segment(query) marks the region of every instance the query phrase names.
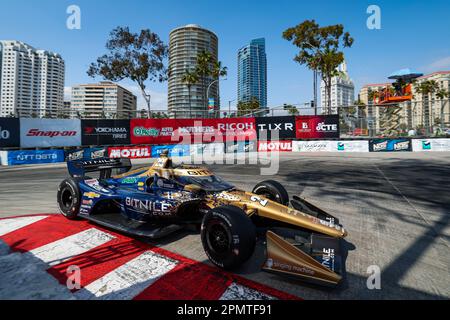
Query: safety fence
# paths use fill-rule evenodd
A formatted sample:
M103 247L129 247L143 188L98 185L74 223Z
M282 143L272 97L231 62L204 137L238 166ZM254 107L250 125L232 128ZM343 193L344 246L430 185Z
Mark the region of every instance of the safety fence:
M101 147L74 148L37 150L8 150L0 151L0 163L5 166L34 164L57 163L78 159L95 159L107 157L112 158L119 158L142 159L156 158L166 149L171 157L186 157L198 155L212 155L239 154L257 152L292 152L305 153L312 152L316 153L325 152L345 153L353 152L435 152L450 151L450 139L443 138L435 139L414 139L402 138L400 139L341 140L315 140L307 141L289 140L267 141L252 140L230 141L222 143L192 144L148 145L109 146Z

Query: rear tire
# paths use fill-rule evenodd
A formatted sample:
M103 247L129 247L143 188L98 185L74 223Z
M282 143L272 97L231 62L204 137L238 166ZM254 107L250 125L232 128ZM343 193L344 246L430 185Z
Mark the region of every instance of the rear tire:
M222 206L211 210L204 216L201 228L201 238L203 247L210 261L217 266L228 270L238 267L248 260L253 254L256 242L256 231L255 227L250 219L243 210L234 206Z
M67 218L71 220L77 219L80 208L81 200L81 195L80 190L78 184L82 179L76 178L70 178L63 181L60 185L58 189L57 196L57 201L60 212Z
M285 188L278 182L273 180L268 180L260 183L255 186L252 193L264 196L269 199L284 205L289 205L289 195Z

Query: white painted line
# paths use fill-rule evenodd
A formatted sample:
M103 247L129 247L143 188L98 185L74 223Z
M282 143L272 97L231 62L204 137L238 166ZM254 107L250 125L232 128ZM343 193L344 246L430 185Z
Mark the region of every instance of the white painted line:
M148 251L123 265L83 288L75 293L75 298L83 300L99 299L104 300L125 300L132 299L157 280L176 266L177 262L171 259L149 251Z
M73 235L48 244L30 251L29 253L51 266L59 264L75 256L82 254L115 238L113 235L106 233L94 228L89 229Z
M49 216L32 216L28 217L22 217L10 219L0 220L0 236L2 236L9 233L29 225L36 222L44 219L48 217Z
M234 283L232 283L223 294L219 300L275 300L276 298L253 289Z

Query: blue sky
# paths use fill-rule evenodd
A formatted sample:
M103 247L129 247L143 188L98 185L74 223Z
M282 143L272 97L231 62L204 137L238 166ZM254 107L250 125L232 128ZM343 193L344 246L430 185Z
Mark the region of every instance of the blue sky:
M175 0L171 1L135 0L120 1L114 0L38 0L0 0L0 39L5 40L13 39L23 41L35 47L50 50L61 54L66 62L66 86L95 81L85 74L89 64L105 52L104 46L109 32L116 26L127 26L136 31L146 27L157 33L167 44L169 33L173 28L190 23L196 23L215 32L219 38L219 58L229 70L228 80L221 83L222 106L227 108L229 100L237 99L237 50L253 38L265 37L268 57L268 102L271 107L286 103L300 104L312 99L312 75L309 70L293 61L297 49L280 36L284 30L307 19L314 19L321 25L342 23L355 39L355 44L351 49L345 50L350 76L354 80L357 90L366 83L386 82L386 77L395 70L408 67L427 73L440 70L450 70L450 4L449 0L369 1L362 0L320 1L281 0L273 1L239 1ZM66 25L66 9L73 3L81 8L81 30L67 30ZM150 83L149 87L153 95L154 108L166 109L167 84ZM381 9L381 30L370 30L366 27L367 7L376 3ZM124 80L122 84L134 90L133 83Z

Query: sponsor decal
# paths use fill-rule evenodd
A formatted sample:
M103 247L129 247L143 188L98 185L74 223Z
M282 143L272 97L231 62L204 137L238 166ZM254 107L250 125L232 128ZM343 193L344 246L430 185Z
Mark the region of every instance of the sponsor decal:
M327 138L339 138L339 115L331 115L329 116L296 116L296 138L301 139L310 138L314 139Z
M92 200L83 200L82 203L82 205L88 206L92 206L93 202Z
M136 177L128 177L123 179L122 178L121 183L126 184L133 184L138 183L136 182L140 179Z
M368 152L369 150L369 142L367 141L362 141L364 140L359 141L353 140L355 141L341 141L337 143L337 151L342 152Z
M322 261L322 265L331 270L334 270L335 253L333 248L323 248Z
M100 198L100 194L93 192L85 192L83 195L83 197L90 199L93 199Z
M26 135L29 137L47 137L51 138L60 136L65 137L75 136L77 135L77 131L46 131L38 129L30 129Z
M190 145L168 145L166 146L153 146L152 149L152 158L157 158L166 150L168 150L169 154L167 155L170 157L177 157L190 156Z
M73 161L83 159L84 155L84 150L81 150L77 151L68 153L68 155L66 160L69 161Z
M261 152L281 152L279 151L286 152L291 152L293 148L293 146L292 141L259 141L258 146L258 151Z
M108 150L108 154L110 158L125 158L134 159L147 158L151 158L151 148L150 146L146 146L144 147L110 147Z
M336 146L335 142L329 141L295 141L294 144L293 151L298 152L320 152L335 151Z
M274 260L272 260L272 264L271 269L277 269L281 271L285 271L294 273L298 273L310 275L314 275L315 273L313 270L303 266L298 266L292 265Z
M410 139L374 139L369 141L369 147L371 152L395 152L408 151L412 151L412 144Z
M81 122L82 132L82 145L105 145L130 144L130 125L129 121L125 120L84 120Z
M61 147L66 146L75 147L81 145L81 121L77 119L46 119L24 118L20 118L20 142L22 148L45 147Z
M104 158L106 154L106 149L99 149L101 150L96 150L91 152L91 159L93 159Z
M171 213L171 209L173 208L172 204L169 203L164 201L154 201L137 199L129 197L126 197L125 202L126 206L130 207L140 212L148 212L167 213Z
M431 150L431 142L428 140L424 140L426 141L422 141L422 149L425 150Z
M160 130L156 128L151 128L136 127L133 131L134 135L138 137L158 137L160 132Z

